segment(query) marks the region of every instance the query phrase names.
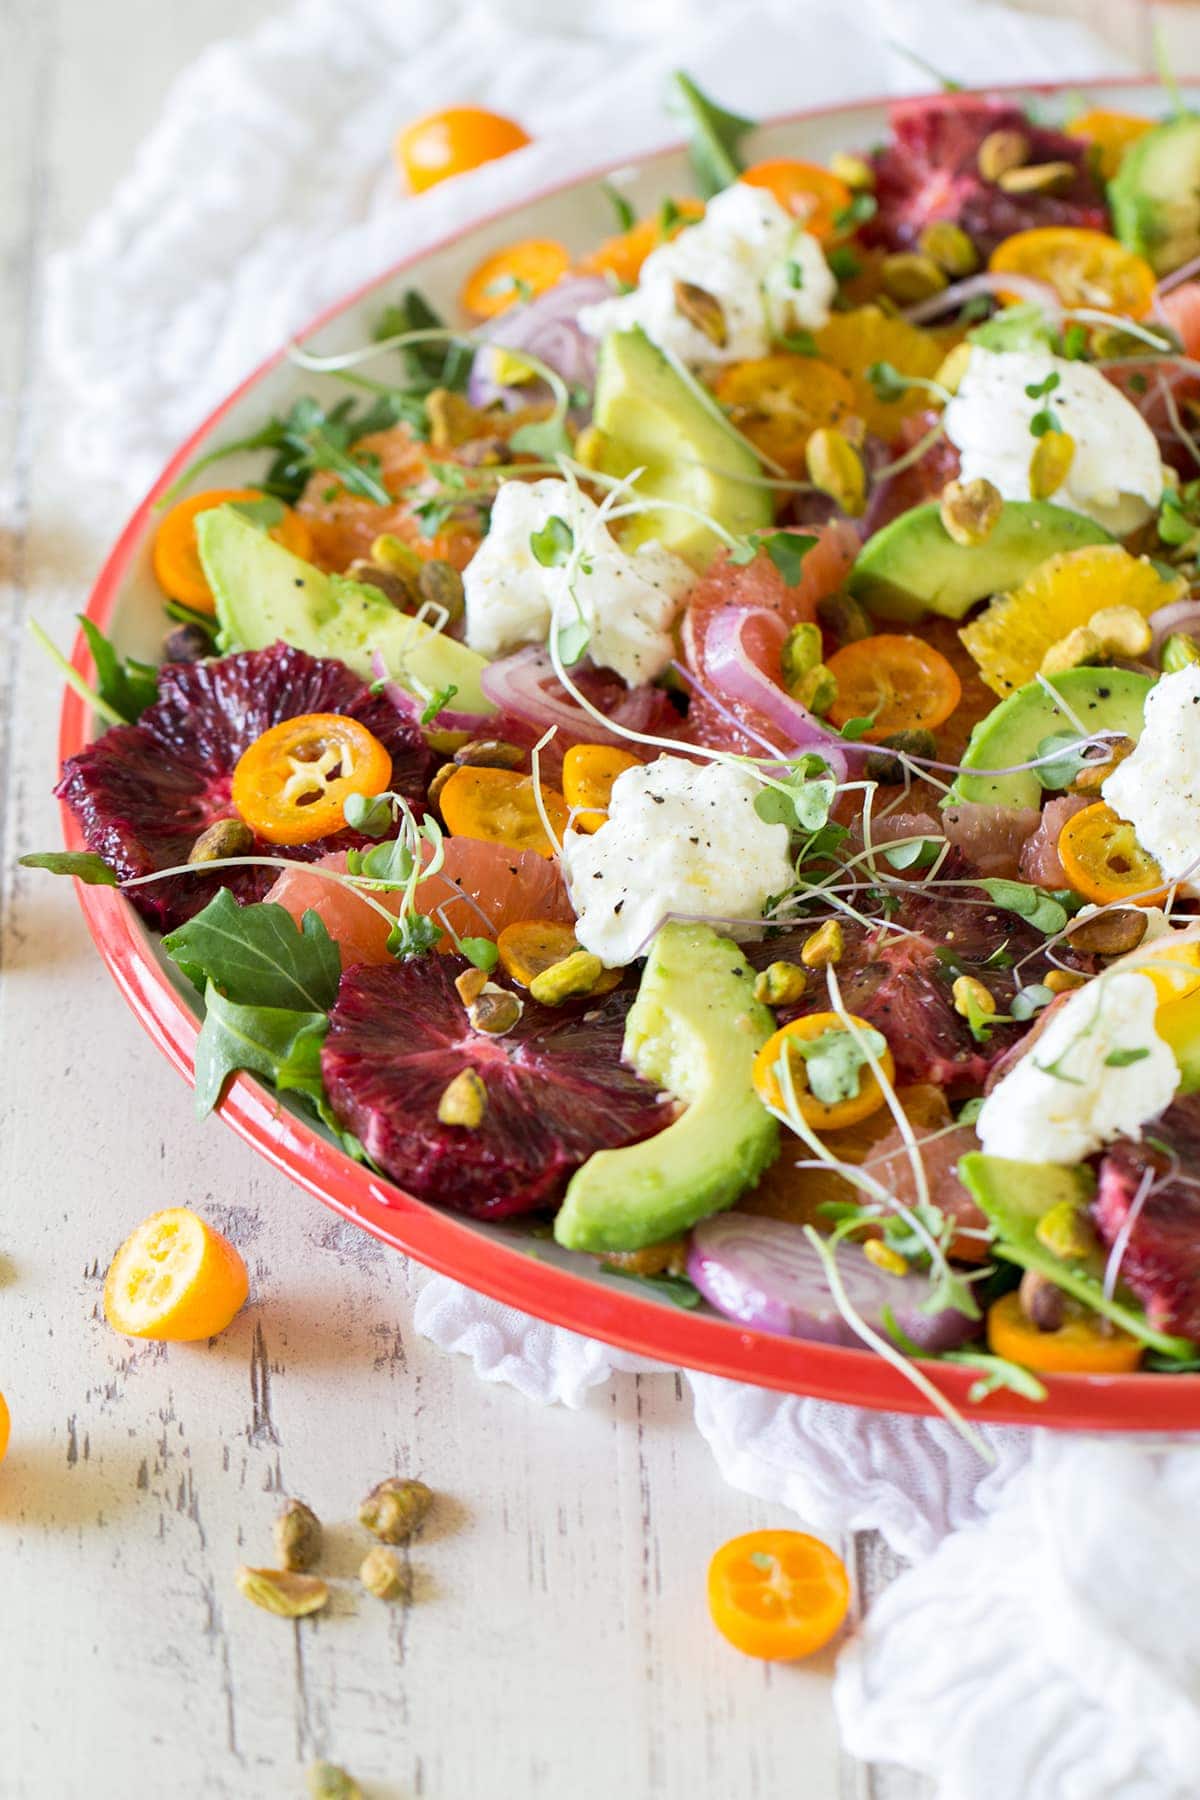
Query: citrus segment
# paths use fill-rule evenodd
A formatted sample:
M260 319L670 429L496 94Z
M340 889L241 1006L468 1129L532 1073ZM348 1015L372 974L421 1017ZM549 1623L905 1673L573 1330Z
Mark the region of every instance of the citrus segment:
M1135 1371L1141 1363L1144 1347L1137 1339L1099 1319L1094 1313L1081 1311L1056 1330L1042 1331L1026 1316L1017 1293L1010 1293L993 1303L987 1314L987 1339L991 1353L1040 1373L1117 1374Z
M1047 651L1076 628L1087 624L1096 612L1118 606L1131 607L1144 616L1180 597L1185 585L1181 578L1165 579L1147 557L1135 558L1119 545L1098 545L1056 555L1037 566L1016 590L996 597L982 614L959 634L988 686L1002 698L1036 677Z
M162 1341L194 1341L210 1337L226 1328L244 1304L248 1293L248 1276L244 1260L231 1242L186 1207L158 1211L143 1222L120 1247L109 1268L104 1286L104 1312L109 1325L124 1336Z
M961 331L945 329L935 331L919 328L870 304L842 313L835 313L815 336L818 358L835 366L849 379L855 394L854 412L863 419L868 429L890 441L907 415L930 406L930 397L926 389L912 388L895 399L880 400L865 373L873 364L886 362L905 376L933 379L950 349L962 339Z
M474 838L551 858L555 855L555 845L548 836L531 777L511 770L464 765L454 773L439 794L439 804L446 826L453 835ZM568 810L562 794L540 785L541 806L556 837L560 840L567 828Z
M828 1546L808 1534L787 1530L760 1530L741 1535L720 1548L710 1562L707 1580L709 1611L718 1630L737 1650L765 1660L794 1660L808 1655L825 1646L841 1627L849 1607L850 1587L844 1563Z

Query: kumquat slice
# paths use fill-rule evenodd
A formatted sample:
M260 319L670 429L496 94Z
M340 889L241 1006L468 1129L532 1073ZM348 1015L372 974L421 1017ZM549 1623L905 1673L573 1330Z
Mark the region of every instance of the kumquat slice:
M566 751L563 764L563 793L568 806L574 810L573 826L594 834L605 823L613 784L619 775L631 768L640 766L636 757L614 746L578 744Z
M519 301L529 299L554 286L566 273L570 265L570 256L565 246L556 240L530 238L513 244L492 254L477 266L464 285L460 296L463 307L477 318L489 319L497 316Z
M359 721L338 713L316 713L285 720L265 732L241 756L232 775L232 799L239 816L261 839L284 845L308 843L344 829L343 803L350 795L375 796L387 791L392 778L392 759L386 748Z
M783 208L799 220L810 234L822 240L828 240L836 234L838 215L851 204L852 194L846 183L827 169L815 163L793 158L774 158L752 165L739 178L743 183L769 190Z
M864 735L868 741L877 741L901 730L937 728L949 718L962 699L961 681L947 658L920 638L895 634L880 634L848 643L830 657L827 666L837 682L837 694L828 711L829 720L839 728L855 718L872 717L874 722Z
M812 1535L791 1530L758 1530L738 1536L721 1547L710 1561L707 1580L709 1612L718 1630L734 1647L748 1655L769 1661L802 1659L827 1645L841 1627L849 1608L850 1586L845 1565L832 1549Z
M797 1104L803 1120L815 1131L835 1130L857 1124L886 1105L885 1093L874 1071L864 1062L857 1071L857 1091L837 1101L822 1101L811 1091L806 1060L795 1048L797 1041L813 1041L829 1033L844 1032L854 1028L873 1033L875 1029L865 1020L848 1014L849 1024L837 1013L826 1011L800 1016L778 1030L756 1054L751 1077L756 1091L765 1104L781 1112L786 1110L786 1099L778 1065L786 1057ZM894 1061L890 1049L884 1047L877 1059L889 1086L894 1082Z
M1102 800L1076 813L1064 826L1057 842L1058 854L1071 887L1088 900L1100 905L1122 900L1148 906L1158 903L1167 891L1159 864L1139 846L1134 829Z
M447 829L454 835L503 844L513 849L531 851L550 859L557 851L544 825L531 777L506 769L465 765L456 771L441 790L437 800ZM567 828L568 807L561 793L542 785L539 797L553 831L560 841Z
M1135 1371L1141 1363L1144 1346L1136 1339L1081 1307L1055 1330L1041 1331L1025 1313L1016 1291L1003 1296L988 1309L986 1324L988 1345L993 1354L1038 1373L1117 1374Z
M267 534L303 560L311 559L312 537L306 521L291 508L254 488L205 490L179 501L168 511L157 528L151 557L157 582L168 597L204 614L215 615L215 601L200 559L195 527L196 518L200 513L228 503L264 503L273 511L278 507L279 517L267 527Z

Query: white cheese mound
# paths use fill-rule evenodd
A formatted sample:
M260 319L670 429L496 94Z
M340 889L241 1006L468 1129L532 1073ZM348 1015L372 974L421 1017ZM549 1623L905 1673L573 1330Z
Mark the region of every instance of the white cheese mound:
M837 284L820 246L767 190L736 182L709 201L704 217L652 252L643 265L634 291L580 310L581 327L592 337L640 326L653 341L690 367L734 362L764 356L778 338L800 330L817 331L826 324ZM720 346L678 309L675 282L694 284L718 302L723 316L726 341Z
M1118 1136L1140 1137L1141 1128L1170 1105L1181 1076L1172 1051L1154 1028L1158 998L1154 984L1146 975L1130 971L1102 975L1075 992L1047 1024L1038 1039L986 1098L975 1125L985 1152L1006 1158L1056 1164L1075 1164Z
M612 669L631 686L654 679L669 665L675 653L671 627L684 594L696 577L684 560L650 542L629 553L619 546L591 499L565 480L551 478L531 483L513 479L502 484L492 511L490 529L465 571L466 643L483 656L494 657L523 645L545 643L552 625L560 629L581 620L589 633L587 652L597 666ZM553 517L564 521L580 554L571 561L548 567L538 561L530 541Z
M1163 488L1161 458L1153 432L1134 405L1093 365L1058 358L1046 351L994 351L974 345L957 391L943 415L947 436L960 452L963 482L985 477L1006 500L1030 500L1030 461L1038 441L1029 427L1034 415L1048 407L1074 441L1074 455L1066 479L1051 497L1053 503L1086 515L1119 537L1141 526L1160 503ZM1026 389L1039 388L1055 373L1059 381L1049 393L1030 395Z
M1103 781L1101 797L1133 827L1140 847L1156 860L1169 881L1194 870L1200 882L1200 754L1200 665L1190 665L1160 678L1147 695L1142 734L1132 753Z
M747 769L718 761L699 766L681 757L664 755L652 764L624 771L614 783L606 823L593 835L568 831L563 850L563 869L576 915L577 940L609 966L625 966L643 953L654 932L670 915L757 921L768 898L789 889L794 881L787 826L761 821L753 807L762 786Z

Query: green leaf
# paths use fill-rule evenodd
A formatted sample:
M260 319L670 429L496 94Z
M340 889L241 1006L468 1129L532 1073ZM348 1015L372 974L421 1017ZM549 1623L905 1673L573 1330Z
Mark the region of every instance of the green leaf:
M1039 983L1033 983L1018 990L1014 995L1010 1005L1010 1017L1017 1022L1025 1021L1050 1004L1054 998L1053 990Z
M817 542L815 535L790 532L781 530L762 537L758 540L788 587L796 587L802 578L803 564L808 552Z
M366 796L354 793L347 796L343 803L343 815L347 826L369 837L379 839L384 837L393 826L392 795Z
M556 634L556 644L560 658L565 666L570 667L579 662L586 653L590 643L590 628L584 620L577 619L559 627Z
M835 229L841 232L851 232L874 217L878 204L874 194L863 191L854 195L848 204L835 212L833 222Z
M774 787L764 788L755 797L753 804L755 814L762 821L769 824L784 824L791 828L795 821L795 812L791 794Z
M739 153L742 139L755 127L753 121L721 108L708 98L684 72L676 71L670 79L667 107L681 122L687 136L690 160L700 194L707 199L734 183L743 169Z
M227 1077L241 1069L261 1076L281 1088L301 1091L325 1104L320 1078L320 1047L329 1026L326 1011L309 1011L236 1003L224 996L212 980L205 989L206 1012L195 1050L196 1109L202 1118L219 1102Z
M340 951L316 912L306 911L300 927L283 906L266 902L240 906L227 889L222 889L200 913L163 939L163 948L198 987L212 986L239 1006L324 1014L334 1002L341 973Z
M365 877L383 888L401 888L407 885L413 870L412 852L402 837L398 836L367 851L352 849L347 852L347 873Z
M494 941L483 937L465 937L457 940L457 947L461 954L476 967L488 972L495 968L499 959L498 949Z
M1086 746L1081 745L1079 733L1075 731L1063 731L1051 735L1039 741L1035 754L1038 759L1053 757L1052 761L1042 762L1035 772L1042 787L1051 790L1067 787L1087 764ZM1061 749L1063 753L1060 757L1054 753Z
M18 859L19 866L40 869L56 874L70 876L88 885L119 886L118 877L99 855L89 852L68 852L27 853Z
M877 716L877 711L870 714L854 717L847 721L840 729L840 735L845 739L852 742L859 741L873 726Z
M228 502L232 510L267 532L282 521L285 515L284 505L277 497L267 494L256 500Z
M536 456L545 461L555 461L560 455L571 456L573 446L562 417L556 412L546 419L523 425L510 434L509 440L510 448Z
M423 395L439 387L459 391L465 388L473 356L473 349L465 343L424 342L399 348L411 393ZM417 289L408 289L380 315L372 334L376 342L418 331L432 331L446 328L444 320Z
M831 247L826 257L827 264L831 272L840 283L849 282L861 272L862 262L847 245Z
M1055 345L1055 330L1040 305L1032 302L1004 308L1001 313L967 332L968 342L997 352L1053 349Z
M882 853L885 859L894 869L901 871L911 868L923 868L931 866L944 846L944 839L926 838L906 843L885 846Z
M134 723L158 697L158 669L134 658L121 658L110 641L94 622L82 615L77 615L97 669L97 691L102 701L118 713L127 723Z
M796 355L817 357L819 348L814 334L808 330L800 330L789 333L777 333L775 340L782 349Z
M809 1088L816 1099L828 1105L857 1096L861 1087L861 1069L869 1064L868 1051L877 1058L886 1050L886 1039L874 1028L852 1031L834 1028L813 1039L789 1038L788 1049L802 1057L806 1065Z
M401 958L409 958L425 954L434 948L443 935L442 929L433 919L420 914L406 914L398 919L397 923L389 933L386 946L390 955Z
M1141 1061L1149 1057L1150 1051L1148 1047L1138 1047L1136 1048L1115 1048L1108 1052L1104 1058L1104 1065L1109 1067L1122 1068Z
M647 1274L606 1264L602 1272L615 1277L638 1282L651 1288L680 1308L693 1311L702 1303L702 1296L691 1281L684 1277L665 1273Z
M617 189L611 181L605 181L600 184L602 191L612 206L616 219L618 229L621 233L627 231L634 225L636 218L635 209L627 197Z
M198 629L206 634L211 644L215 646L219 630L219 623L214 617L200 613L180 602L168 599L164 604L164 611L168 617L177 623Z
M536 561L543 567L558 567L566 564L574 547L574 534L566 520L557 515L550 515L540 529L530 534L530 549Z
M867 379L876 397L883 402L891 402L901 399L913 384L889 361L876 361L868 366L866 370Z
M1080 903L1076 897L1062 890L1054 893L1023 883L997 878L980 879L978 884L1000 908L1017 914L1046 936L1055 935L1065 927L1069 918L1068 905L1075 911Z
M420 724L427 725L432 724L446 707L459 690L458 684L450 683L432 693L420 716Z

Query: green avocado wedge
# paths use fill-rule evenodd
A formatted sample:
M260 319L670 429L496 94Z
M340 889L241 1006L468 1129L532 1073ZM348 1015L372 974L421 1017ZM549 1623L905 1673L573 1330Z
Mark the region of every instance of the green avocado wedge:
M640 469L635 488L641 497L664 502L661 508L621 521L621 539L629 547L653 540L702 569L721 541L696 513L704 515L736 537L770 526L774 513L770 490L762 485L760 463L744 439L726 422L715 399L639 328L610 333L603 339L598 358L593 417L597 447L595 465L601 473L624 479Z
M980 600L1018 585L1039 564L1055 554L1114 541L1104 529L1085 516L1045 501L1008 501L986 540L978 546L961 546L944 530L937 501L923 504L900 515L871 538L852 567L848 583L851 593L879 617L912 621L929 611L958 621Z
M1084 666L1022 686L997 705L975 726L961 760L961 771L946 799L1021 808L1039 808L1046 791L1037 771L1019 766L1037 758L1048 738L1076 732L1075 719L1090 733L1106 731L1137 741L1142 732L1145 701L1155 678L1129 670ZM1015 770L1006 774L978 773L974 771Z
M628 1016L623 1053L640 1075L686 1103L686 1110L659 1134L640 1143L595 1153L573 1176L554 1227L556 1242L570 1249L594 1252L635 1250L676 1235L711 1214L729 1207L776 1157L780 1129L754 1092L752 1077L754 1057L776 1028L770 1011L753 997L754 972L737 945L702 924L669 923L661 928L651 945L638 994Z
M992 1247L995 1256L1042 1275L1162 1355L1183 1359L1195 1354L1190 1341L1155 1330L1137 1303L1105 1298L1103 1287L1104 1259L1098 1250L1092 1258L1065 1260L1046 1247L1036 1237L1038 1221L1053 1208L1064 1203L1081 1209L1090 1203L1096 1180L1086 1167L1031 1163L971 1151L958 1161L959 1178L996 1229L997 1240Z
M214 595L225 649L261 649L280 639L315 656L339 659L366 681L373 680L372 652L380 651L393 677L421 696L454 686L452 706L457 710L487 714L495 710L480 686L487 661L463 644L399 611L379 590L341 576L329 575L294 555L234 508L227 505L197 515L196 528L200 558Z
M1123 245L1146 259L1159 277L1177 269L1200 253L1200 115L1185 114L1161 124L1132 143L1108 191L1115 232Z

